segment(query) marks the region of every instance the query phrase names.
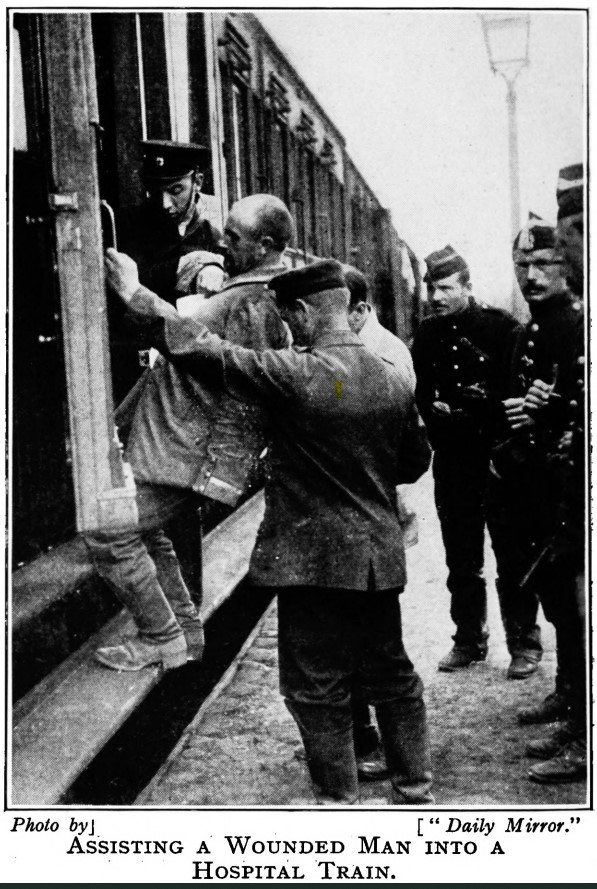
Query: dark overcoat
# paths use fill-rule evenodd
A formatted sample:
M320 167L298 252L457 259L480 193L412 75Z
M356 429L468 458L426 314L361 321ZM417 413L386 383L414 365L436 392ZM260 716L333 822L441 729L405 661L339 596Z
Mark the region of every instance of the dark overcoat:
M406 580L404 549L397 511L395 485L416 480L428 467L431 453L425 430L416 409L412 387L404 371L373 355L350 330L332 330L321 334L310 349L255 352L231 344L210 333L206 327L181 318L167 304L142 289L134 295L130 309L148 320L155 319L154 335L157 346L177 366L198 380L220 378L234 396L266 405L273 417L271 453L265 491L266 510L251 561L251 578L256 584L273 587L304 586L368 590L372 579L379 590L402 587Z

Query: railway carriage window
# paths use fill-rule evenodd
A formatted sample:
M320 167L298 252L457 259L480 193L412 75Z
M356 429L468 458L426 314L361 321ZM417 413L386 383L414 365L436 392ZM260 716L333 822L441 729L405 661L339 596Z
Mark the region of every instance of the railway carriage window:
M269 183L267 167L267 160L268 152L264 109L260 98L257 94L253 94L253 113L255 125L255 173L258 193L267 193L269 189Z
M288 134L286 126L279 122L275 122L273 128L273 140L271 161L272 171L272 183L273 193L286 202L289 202L289 165Z
M351 206L352 238L353 248L359 250L360 246L363 218L363 198L359 190L351 197Z
M14 26L12 32L13 37L12 46L13 50L12 73L13 92L12 99L12 116L13 146L15 150L27 152L28 148L27 126L25 110L25 102L20 34Z
M317 255L317 195L316 168L314 146L317 140L313 119L302 110L300 121L297 127L297 136L299 140L298 161L298 186L301 191L303 200L303 223L306 249L313 254Z
M288 123L288 117L291 107L288 98L288 90L282 81L274 72L270 72L266 95L270 110L270 128L271 149L269 161L271 172L271 183L273 192L288 204L290 201L290 153Z
M225 38L219 42L221 49L221 64L224 110L225 143L224 147L227 167L229 199L233 202L252 192L251 133L252 126L250 97L252 65L248 42L227 20Z
M138 27L138 34L140 38L139 65L139 78L144 101L145 139L172 139L168 77L163 14L143 13L137 15Z

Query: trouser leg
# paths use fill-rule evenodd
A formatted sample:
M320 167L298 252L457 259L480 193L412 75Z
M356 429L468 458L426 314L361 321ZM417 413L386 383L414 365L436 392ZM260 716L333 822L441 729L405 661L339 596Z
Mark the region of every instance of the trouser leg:
M542 606L546 617L554 626L556 633L557 663L557 673L556 686L566 689L566 698L569 704L569 723L574 732L584 735L586 731L586 645L583 615L579 608L576 593L577 578L573 566L563 560L556 559L548 564L536 579L540 586Z
M341 729L334 719L334 725L326 725L325 716L318 707L286 699L285 703L296 722L304 747L314 795L319 805L329 805L338 804L351 805L359 802L358 780L352 726ZM349 706L346 715L350 716ZM338 707L335 715L339 715Z
M351 805L358 802L358 781L352 725L351 697L353 673L353 661L350 636L341 612L342 602L337 595L338 591L313 588L288 588L278 593L278 634L280 686L286 705L296 722L305 748L314 794L318 803L322 805L338 803Z
M488 482L486 500L487 523L496 560L497 570L496 586L508 649L512 656L524 654L540 659L542 655L541 632L537 622L539 599L533 583L521 583L533 561L533 555L535 551L532 533L536 523L528 509L528 498L524 491L490 475Z
M483 574L484 556L484 538L483 489L485 484L486 468L473 457L469 460L460 454L436 455L434 459L435 501L440 523L448 573L447 586L451 596L450 615L456 627L454 638L456 646L486 651L488 638L486 586Z
M149 553L155 565L158 581L186 638L189 657L196 662L202 659L205 646L205 639L202 619L199 610L193 601L182 574L179 562L171 542L161 528L143 535Z
M394 802L399 805L433 804L434 800L431 790L432 779L430 747L428 733L425 706L422 699L417 701L392 701L376 704L376 711L392 785Z
M183 634L176 615L161 582L164 581L178 608L188 607L190 597L182 579L175 554L170 542L161 529L162 525L174 515L188 496L186 492L164 486L157 486L137 483L138 528L115 532L99 532L87 534L85 538L97 571L131 613L142 637L154 642L166 642Z
M157 578L168 601L177 617L191 617L195 615L197 610L182 575L179 562L171 542L162 529L157 529L142 535L147 549L156 566Z
M141 636L152 642L167 642L182 634L173 611L164 594L157 578L156 567L148 552L141 535L135 532L115 534L97 532L86 536L86 542L98 574L110 587L124 606L130 611Z
M366 605L370 621L363 644L360 666L364 690L375 706L393 791L393 801L399 805L432 804L434 800L431 790L432 779L430 746L423 692L423 685L403 646L400 605L397 591L373 593Z

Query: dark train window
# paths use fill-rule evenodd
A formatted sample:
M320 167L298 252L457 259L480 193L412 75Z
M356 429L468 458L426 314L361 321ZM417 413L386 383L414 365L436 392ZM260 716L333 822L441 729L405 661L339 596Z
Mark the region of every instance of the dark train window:
M266 94L270 109L269 124L270 151L268 160L270 172L270 184L273 192L288 204L291 200L290 189L290 154L288 120L290 105L287 94L287 89L280 79L271 71Z
M223 94L224 122L225 137L224 152L226 161L229 199L233 202L252 192L252 166L251 162L252 136L251 69L252 65L248 43L229 21L226 21L226 37L220 42L221 52L221 74Z
M171 139L171 125L164 26L163 15L159 13L136 14L138 36L140 45L139 60L139 79L143 98L145 139Z
M271 177L273 193L280 197L284 202L289 202L289 165L288 134L287 127L283 124L277 121L273 124L272 141L271 166L272 173Z

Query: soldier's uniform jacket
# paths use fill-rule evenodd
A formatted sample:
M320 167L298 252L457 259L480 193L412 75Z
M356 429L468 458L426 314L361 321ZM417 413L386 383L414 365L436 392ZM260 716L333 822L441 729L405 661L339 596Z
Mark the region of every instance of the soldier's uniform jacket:
M137 385L125 459L131 464L135 478L147 482L191 489L215 500L234 505L244 491L249 477L265 444L262 412L256 404L250 405L231 397L216 377L205 376L200 380L193 378L161 356ZM196 316L209 330L238 344L256 349L282 348L288 345L289 337L267 285L273 275L285 270L284 266L265 268L233 278L219 293L204 301ZM126 405L119 413L120 418L132 409ZM143 319L131 312L131 317L138 322Z
M537 377L549 383L555 382L555 392L558 397L539 415L537 428L528 435L536 462L541 465L551 486L557 489L558 514L553 549L553 554L575 558L581 570L584 556L586 479L585 462L585 368L584 345L584 310L581 302L570 294L562 294L533 306L533 317L519 338L514 354L510 384L514 394L524 394Z
M584 316L582 304L568 293L562 293L547 300L531 304L531 320L518 335L513 352L509 383L509 396L524 396L535 379L540 379L549 384L554 383L556 398L550 400L549 407L539 414L536 431L529 434L547 455L554 454L564 430L569 412L569 402L573 397L577 377L576 360L583 351L584 327Z
M471 298L468 307L460 312L445 316L431 317L423 321L414 339L412 353L417 382L416 390L417 404L428 429L432 445L436 450L488 447L498 435L499 424L504 421L501 401L504 397L504 385L514 337L519 326L513 318L499 309L482 305ZM448 405L452 413L444 415L438 413L432 406L437 400Z
M531 320L516 338L509 376L509 397L523 397L536 378L554 386L555 397L550 399L549 405L536 415L536 425L513 432L494 449L492 457L495 468L501 477L517 481L520 495L539 504L536 517L537 527L549 529L542 534L543 538L554 530L564 481L566 456L561 452L561 442L571 418L571 402L577 404L578 374L577 361L583 350L584 324L582 304L567 293L562 293L547 300L531 304Z
M162 298L174 304L179 295L175 291L178 264L181 257L193 251L200 250L222 253L222 234L207 220L201 219L197 208L182 237L179 232L177 225L149 203L124 209L116 213L117 249L132 257L138 265L140 282Z
M367 591L372 574L377 589L402 587L406 579L402 534L396 508L395 485L416 480L430 464L430 448L414 402L414 394L404 371L371 354L352 331L325 331L310 350L255 351L243 349L210 334L206 328L178 316L168 305L143 291L136 292L130 308L148 319L160 319L154 330L157 347L191 377L222 380L234 396L267 405L273 417L270 461L265 491L266 510L251 561L251 579L259 585L279 587L304 585Z
M561 439L557 455L559 459L562 476L562 493L558 515L558 522L553 550L555 555L574 560L575 567L578 572L584 569L586 479L585 408L585 355L579 355L574 366L575 372L568 399L565 435Z

